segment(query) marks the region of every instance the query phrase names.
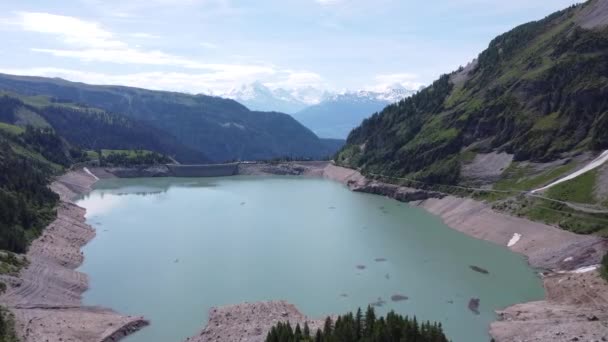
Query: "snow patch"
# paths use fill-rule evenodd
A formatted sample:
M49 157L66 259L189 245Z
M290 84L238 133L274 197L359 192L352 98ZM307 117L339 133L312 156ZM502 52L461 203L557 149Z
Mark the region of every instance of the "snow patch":
M571 272L574 273L578 274L582 273L585 273L596 270L597 269L601 266L599 265L594 265L590 266L582 267Z
M568 175L544 187L530 191L533 193L539 192L547 189L556 185L567 181L575 178L604 164L608 159L608 150L606 150L598 157L589 163L579 170Z
M594 265L581 267L577 269L570 271L559 271L556 273L561 274L580 274L590 272L595 270L599 268L600 267L599 263L598 265Z
M221 127L226 128L234 127L239 129L241 130L245 130L245 126L237 123L231 122L228 122L220 124Z
M83 169L85 172L86 173L93 177L96 181L100 179L95 175L86 167L83 168Z
M512 247L513 246L521 239L522 235L523 234L515 233L514 233L513 237L510 239L507 245L508 247Z

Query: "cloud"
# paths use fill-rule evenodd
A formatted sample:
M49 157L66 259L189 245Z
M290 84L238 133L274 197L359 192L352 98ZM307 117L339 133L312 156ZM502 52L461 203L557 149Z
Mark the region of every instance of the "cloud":
M102 28L99 24L72 17L58 15L46 13L18 12L18 25L25 31L47 34L55 36L70 48L31 48L30 50L35 52L49 54L56 57L72 58L87 62L98 62L120 64L129 64L178 67L192 69L204 69L229 74L271 74L275 73L274 67L265 65L227 64L203 63L193 59L175 55L156 50L146 50L136 47L131 47L126 43L117 39L113 33ZM147 38L155 37L146 33L135 33L134 35ZM211 47L211 43L206 43L207 47Z
M399 85L406 88L410 90L416 90L425 85L420 80L419 76L415 74L411 73L403 73L381 74L374 76L375 84L372 85L365 88L374 91L380 91L385 90L390 87L394 87L395 85Z
M199 43L199 45L207 49L216 49L219 47L215 44L210 42L203 42Z
M162 36L141 32L138 32L130 34L130 36L135 38L150 39L160 39L161 37Z
M291 89L300 88L311 85L313 81L319 82L321 77L313 73L304 72L282 71L269 73L259 70L244 68L223 68L212 72L198 73L193 73L158 71L123 74L113 74L49 67L41 67L39 68L11 69L0 69L0 73L30 76L57 77L73 81L102 85L122 85L157 90L163 90L190 93L223 94L230 89L245 83L250 83L261 80L274 87L280 85Z
M142 48L138 45L132 46L121 40L113 33L97 23L73 17L37 12L18 12L14 25L25 31L43 34L55 37L62 46L56 47L34 47L29 50L41 54L46 54L59 58L68 58L90 63L94 62L101 63L154 67L155 71L145 71L121 75L50 67L4 70L7 73L65 78L71 80L97 84L116 84L164 90L180 91L193 93L206 92L212 89L217 93L241 84L260 80L264 82L295 88L322 84L321 75L308 71L284 69L264 62L210 63L161 51ZM149 39L157 37L147 33L140 32L128 34L128 36ZM215 44L201 41L200 46L210 49L217 48ZM185 72L179 69L188 69L192 71Z
M280 87L289 88L321 87L324 86L324 81L322 77L318 74L313 72L305 71L284 70L280 72L283 77L281 80L274 82L268 82L267 85L272 88L278 88Z
M322 5L333 5L341 3L345 1L346 0L316 0L314 1Z
M97 23L85 21L77 18L38 12L17 12L18 19L17 23L26 31L54 35L67 44L83 47L89 47L115 49L125 48L126 44L114 38L112 33L101 28Z

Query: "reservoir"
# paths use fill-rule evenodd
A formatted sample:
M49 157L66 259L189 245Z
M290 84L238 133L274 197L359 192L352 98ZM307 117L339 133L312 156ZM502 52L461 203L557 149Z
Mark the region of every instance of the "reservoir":
M84 295L83 304L109 307L123 314L144 315L152 324L126 339L127 342L179 342L199 332L206 325L209 308L248 301L285 300L296 305L302 313L316 318L324 315L345 313L374 303L379 314L392 310L426 320L441 321L448 337L455 342L488 342L488 326L496 317L494 311L516 303L542 299L544 295L541 281L536 272L527 265L524 258L511 252L505 247L472 238L451 229L424 210L380 196L351 192L344 185L327 180L292 177L255 177L238 176L222 178L107 179L99 181L92 192L81 199L77 204L87 209L87 222L96 229L97 235L83 250L86 259L79 270L90 277L90 288ZM470 299L479 299L478 313L469 308Z

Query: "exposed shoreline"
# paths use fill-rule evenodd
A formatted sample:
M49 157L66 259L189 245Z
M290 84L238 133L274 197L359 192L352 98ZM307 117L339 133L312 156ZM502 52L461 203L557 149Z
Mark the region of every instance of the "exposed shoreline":
M7 283L7 290L0 298L1 304L6 306L14 314L16 334L23 342L89 341L113 342L140 329L149 323L142 317L121 315L109 309L82 305L82 294L88 289L88 276L76 270L84 260L81 248L95 237L95 230L85 223L85 210L72 202L74 198L91 190L91 186L97 181L93 176L81 171L70 171L53 182L51 187L60 197L60 203L57 209L57 217L30 246L26 255L30 263L28 267L21 271L18 277L3 276L3 280Z
M598 264L601 257L608 248L608 241L594 236L577 235L558 228L496 212L487 204L467 198L460 198L368 180L357 171L336 166L326 162L292 162L277 164L239 164L237 173L243 175L293 175L325 178L345 184L350 190L386 196L418 206L439 217L450 227L473 237L496 243L525 256L532 267L546 270L543 279L546 295L546 300L515 305L498 312L500 320L491 324L490 333L497 341L539 340L544 341L599 340L603 337L608 338L608 326L601 322L608 322L608 284L599 278L598 272L574 273L568 272L582 267ZM17 330L24 341L116 341L148 324L144 317L122 316L108 309L85 307L80 304L81 295L88 287L87 276L74 270L82 263L83 257L79 249L95 236L94 230L85 223L84 210L71 201L77 195L89 192L97 178L124 177L164 177L173 175L169 169L163 166L150 168L91 168L92 174L82 171L72 171L58 178L50 187L62 197L58 217L32 245L27 255L32 264L16 279L12 279L14 285L20 282L22 286L11 286L0 299L15 314ZM263 341L268 329L278 320L306 321L312 326L321 322L308 319L291 304L280 302L246 303L211 309L207 327L186 341L192 342L213 341ZM252 323L258 311L261 319Z

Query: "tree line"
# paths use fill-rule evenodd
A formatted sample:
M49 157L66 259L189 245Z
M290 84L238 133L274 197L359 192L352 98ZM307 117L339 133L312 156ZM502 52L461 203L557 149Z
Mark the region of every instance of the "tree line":
M442 323L418 322L416 317L403 316L391 311L384 317L377 318L373 308L369 305L364 315L359 308L355 314L351 313L337 317L334 322L331 317L327 317L323 328L313 332L306 322L302 328L298 323L294 329L289 322L280 322L272 327L266 338L265 342L377 342L399 341L404 342L447 342L448 340L443 332Z

